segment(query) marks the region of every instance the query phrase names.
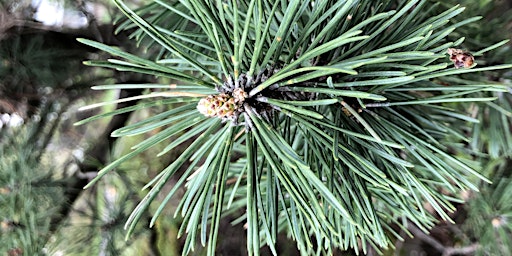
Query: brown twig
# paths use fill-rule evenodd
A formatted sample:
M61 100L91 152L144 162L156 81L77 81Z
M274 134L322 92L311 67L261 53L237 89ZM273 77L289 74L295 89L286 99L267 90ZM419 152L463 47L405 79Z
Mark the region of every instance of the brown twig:
M443 253L442 256L459 255L465 255L472 254L481 246L477 243L475 243L473 244L468 246L456 248L452 247L446 247Z
M460 255L471 254L475 252L480 246L477 242L468 246L462 247L447 247L443 245L438 241L432 237L426 234L414 225L410 225L408 228L411 233L418 239L428 244L438 251L442 253L442 256Z

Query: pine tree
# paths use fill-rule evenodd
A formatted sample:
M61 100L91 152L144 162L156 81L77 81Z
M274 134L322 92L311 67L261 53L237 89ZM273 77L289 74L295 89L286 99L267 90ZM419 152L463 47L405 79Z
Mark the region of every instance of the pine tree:
M43 117L44 121L13 128L3 127L0 131L0 209L1 214L0 243L1 252L6 255L44 255L42 250L48 242L51 236L50 229L54 221L59 218L59 207L64 204L62 194L64 190L60 180L54 176L53 166L41 161L41 155L47 145L38 137L49 128L42 124L48 122L51 126L52 122ZM45 108L41 114L45 111L50 111L51 108Z
M98 103L92 107L143 98L143 103L86 119L83 123L116 114L164 105L169 106L168 110L114 131L113 136L133 136L154 131L153 135L134 147L133 151L105 166L91 185L128 160L158 144L166 145L157 157L174 150L183 150L181 155L145 186L151 190L134 210L126 225L130 233L169 179L184 170L176 185L164 197L151 222L152 226L168 202L182 186L188 188L176 211L184 218L179 235L187 234L183 254L190 253L198 242L207 246L208 255L214 254L219 233L220 218L228 214L239 214L238 223L244 222L247 229L247 250L250 255L259 255L260 246L268 246L275 255L277 235L282 231L294 240L302 254L329 254L336 248L366 252L371 248L378 250L392 246L392 239L399 239L398 231L413 225L425 231L435 225L434 213L447 221L453 202L460 202L460 192L468 189L477 190L479 181L489 181L478 172L479 164L469 159L471 149L460 144L468 140L465 134L479 119L467 115L465 106L496 100L495 93L508 93L506 86L484 79L468 80L465 75L483 76L482 72L506 69L512 65L480 65L479 56L503 45L504 41L466 52L463 35L455 32L479 18L468 18L455 23L450 21L464 11L458 6L447 8L422 0L404 1L204 1L194 0L165 2L157 0L133 11L122 0L114 0L128 19L120 24L119 30L136 28L131 37L148 50L149 56L138 56L107 45L84 39L80 42L112 54L116 59L90 61L86 64L152 75L161 78L162 84L124 84L97 86L93 89L146 89L146 94L113 102Z

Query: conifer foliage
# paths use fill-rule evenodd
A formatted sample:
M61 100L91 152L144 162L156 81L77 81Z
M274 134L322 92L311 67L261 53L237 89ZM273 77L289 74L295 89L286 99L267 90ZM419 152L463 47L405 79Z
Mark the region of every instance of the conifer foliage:
M259 255L260 247L268 246L275 255L278 232L284 232L294 240L302 254L331 253L334 248L361 250L388 248L400 230L412 224L426 230L434 224L434 213L446 220L461 190L477 189L478 180L485 180L474 164L458 157L444 141L465 139L464 131L478 120L461 111L455 103L491 102L496 97L481 97L481 92L506 92L507 88L501 85L449 79L461 74L508 68L512 65L478 66L478 55L504 44L500 42L482 49L464 49L464 36L453 40L449 36L460 27L480 19L470 18L454 23L450 21L465 9L459 6L445 9L428 1L356 1L277 1L255 0L248 1L156 0L134 11L121 0L113 0L128 18L120 23L119 30L136 28L131 37L148 50L149 56L137 56L98 42L80 39L84 43L110 53L114 59L88 61L87 64L158 76L163 84L125 84L94 86L99 90L145 88L144 95L120 100L143 100L136 106L103 114L81 121L85 123L103 117L165 104L168 110L116 130L112 136L131 136L153 132L129 153L104 167L90 185L126 161L157 144L167 145L157 157L178 149L184 152L147 185L149 192L134 210L126 225L130 233L169 179L180 171L177 184L165 195L151 222L152 226L169 201L182 186L186 188L176 213L184 218L178 235L186 235L184 253L190 253L199 240L213 256L219 234L220 219L227 214L237 214L247 229L247 249L250 255ZM448 48L475 58L471 63L447 54ZM96 107L117 102L105 102L87 107Z

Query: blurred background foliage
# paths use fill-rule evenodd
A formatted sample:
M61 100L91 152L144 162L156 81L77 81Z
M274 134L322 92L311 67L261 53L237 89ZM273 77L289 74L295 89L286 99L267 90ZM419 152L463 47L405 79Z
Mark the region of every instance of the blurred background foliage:
M89 190L81 190L103 165L129 151L130 146L142 141L145 137L111 138L110 133L123 125L146 118L166 109L165 104L154 103L156 108L99 120L88 126L72 126L74 122L97 113L92 111L76 112L77 108L89 103L136 95L141 92L120 90L116 93L90 91L90 86L99 84L165 82L151 76L116 72L82 65L82 60L99 58L103 54L75 41L77 37L89 38L110 45L116 45L139 56L157 54L131 43L129 31L119 31L115 35L112 21L119 17L118 10L107 0L78 0L52 1L0 0L0 252L4 255L179 255L184 241L176 238L180 220L173 218L175 204L171 203L152 229L147 228L150 216L141 222L133 235L125 240L124 222L143 194L140 188L176 157L179 152L154 160L159 148L149 150L122 166ZM396 250L386 251L385 255L411 255L413 251L419 255L512 255L512 181L512 97L510 93L487 92L499 98L494 102L478 104L459 104L459 108L470 114L480 112L478 125L468 126L468 135L479 134L464 144L452 144L455 153L471 152L463 157L481 164L482 172L494 183L488 184L482 182L480 192L466 194L467 203L458 205L451 217L456 223L440 221L427 235L413 228L409 231L415 236L395 243ZM481 49L505 39L512 38L512 1L470 0L454 1L433 1L446 6L458 4L466 7L465 12L454 19L453 23L479 15L484 18L456 30L452 38L466 37L465 44L469 49ZM245 231L240 223L233 227L229 219L221 221L222 231L217 251L221 255L246 255ZM512 70L499 70L480 74L468 74L457 78L476 82L490 81L512 85ZM512 63L511 42L500 48L476 57L480 65ZM294 243L283 242L278 251L283 255L296 255ZM60 7L59 12L40 11L40 7L47 4ZM45 21L45 14L62 17L51 22ZM132 6L141 6L150 1L132 1ZM117 105L118 109L129 107L135 102ZM198 246L195 255L206 254ZM126 170L139 170L128 175L122 175ZM176 180L172 180L165 189L170 190ZM286 241L285 235L279 239ZM341 255L348 252L336 252Z

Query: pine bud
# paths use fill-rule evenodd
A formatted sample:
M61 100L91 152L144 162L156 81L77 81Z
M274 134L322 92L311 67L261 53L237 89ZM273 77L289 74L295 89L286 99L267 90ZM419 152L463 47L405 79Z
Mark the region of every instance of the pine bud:
M221 118L228 117L232 116L237 108L235 101L235 99L227 94L222 93L217 95L210 95L200 100L197 106L198 111L204 115L208 117L217 117Z

